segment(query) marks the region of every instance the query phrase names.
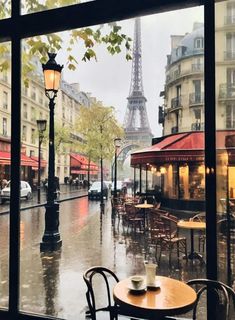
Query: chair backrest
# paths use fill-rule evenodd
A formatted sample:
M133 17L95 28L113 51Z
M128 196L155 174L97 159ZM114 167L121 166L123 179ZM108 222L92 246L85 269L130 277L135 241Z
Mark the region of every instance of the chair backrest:
M191 218L189 219L192 221L205 222L206 220L205 212L200 212L202 213L199 213L195 215Z
M225 320L234 319L235 315L235 292L232 288L225 284L221 282L207 279L194 279L189 281L186 283L195 288L197 292L197 300L193 310L193 320L195 320L197 314L199 302L202 298L203 292L207 292L213 296L214 300L213 306L214 306L213 310L213 314L214 315L210 314L212 320ZM231 313L233 315L231 318ZM233 308L230 307L233 306Z
M90 313L89 315L92 320L96 320L96 312L101 311L108 311L110 314L110 319L114 318L115 307L115 303L113 303L112 297L112 293L113 285L120 281L113 271L105 267L101 266L95 266L86 270L83 275L83 278L87 286L87 290L86 295L88 305ZM97 304L98 298L96 295L95 284L97 284L99 292L101 297L106 293L105 302L105 306L100 307L99 308ZM104 293L103 290L102 285L104 285ZM98 283L96 282L98 279Z
M165 231L166 239L170 240L174 238L177 234L177 221L171 217L162 215L161 217L162 223L163 221Z

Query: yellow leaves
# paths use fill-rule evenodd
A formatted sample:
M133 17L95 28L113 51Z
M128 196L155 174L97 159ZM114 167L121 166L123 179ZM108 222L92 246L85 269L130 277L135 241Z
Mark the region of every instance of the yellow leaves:
M80 109L79 118L77 119L76 130L81 133L86 143L84 145L82 151L88 154L92 154L93 159L98 159L100 156L101 149L96 147L102 145L102 154L104 158L109 159L111 158L114 151L113 141L117 136L124 137L124 131L122 127L120 127L115 116L114 109L113 107L107 107L103 106L101 102L95 102L89 107L82 106Z

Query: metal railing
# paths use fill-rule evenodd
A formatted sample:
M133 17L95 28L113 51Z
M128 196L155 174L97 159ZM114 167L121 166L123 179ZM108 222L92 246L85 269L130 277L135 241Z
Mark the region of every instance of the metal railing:
M181 96L177 96L179 97L176 97L172 99L171 100L171 108L173 109L177 108L182 107L181 102Z
M204 92L196 92L198 93L193 92L195 93L190 93L189 96L189 105L202 104L204 104Z
M235 82L234 84L230 84L224 83L226 84L220 84L219 87L219 99L232 99L230 98L234 99L235 97Z

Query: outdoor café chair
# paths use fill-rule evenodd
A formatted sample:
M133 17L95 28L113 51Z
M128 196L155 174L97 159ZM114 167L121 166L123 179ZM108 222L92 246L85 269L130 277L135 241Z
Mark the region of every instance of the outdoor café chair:
M177 220L174 218L169 216L163 215L162 214L161 219L164 227L164 231L163 232L164 236L159 239L159 243L160 249L158 261L160 265L162 251L164 251L168 252L169 256L169 265L171 265L172 255L174 249L176 249L178 261L179 264L179 256L180 252L184 253L187 261L187 242L186 237L179 236L178 233L177 224Z
M119 307L113 300L112 295L112 291L114 286L119 280L113 271L103 266L95 266L88 269L84 272L83 277L87 287L86 297L89 309L86 313L86 318L89 318L93 320L104 319L108 319L104 316L104 312L109 312L109 319L112 320L122 319L127 317L129 318L127 314L121 313ZM97 318L97 313L101 316Z
M210 312L210 319L217 320L231 320L235 319L235 292L232 288L225 284L221 282L207 279L195 279L187 281L187 284L191 286L196 290L197 294L197 299L195 305L193 309L193 314L191 318L171 317L166 317L166 319L171 320L187 320L191 319L192 320L201 319L201 317L197 319L197 315L201 312L205 312L206 297L206 293L213 295L214 300L212 309ZM205 314L203 319L207 317Z

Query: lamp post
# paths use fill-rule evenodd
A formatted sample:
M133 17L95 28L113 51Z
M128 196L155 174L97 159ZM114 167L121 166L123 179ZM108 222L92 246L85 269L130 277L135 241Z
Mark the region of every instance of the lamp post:
M49 155L48 178L48 183L47 202L45 206L46 210L45 215L45 227L44 234L42 238L42 242L40 244L40 251L51 251L59 249L61 247L62 243L59 232L59 203L55 201L56 197L55 178L55 159L54 136L54 114L55 100L59 88L61 73L63 66L58 65L55 60L56 54L54 53L48 53L49 59L47 63L42 65L44 75L45 87L45 94L49 101L50 118L49 119Z
M101 142L100 146L100 150L101 152L100 159L101 175L101 192L100 205L101 213L104 213L104 207L103 190L103 149L102 151L103 147ZM103 127L101 124L100 126L100 130L101 136L103 131Z
M116 138L114 139L115 153L115 164L114 179L114 199L117 198L117 152L121 145L121 140L120 138Z
M39 204L40 202L40 194L41 176L41 146L44 136L43 134L46 129L47 120L37 120L37 126L39 134L39 138L38 155L38 183L37 188L38 194L38 198L37 200Z

